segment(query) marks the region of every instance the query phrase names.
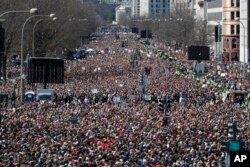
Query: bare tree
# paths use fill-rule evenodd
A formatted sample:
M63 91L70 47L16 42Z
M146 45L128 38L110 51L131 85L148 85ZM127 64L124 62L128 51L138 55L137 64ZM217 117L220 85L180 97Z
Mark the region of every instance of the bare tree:
M196 19L195 31L195 35L194 44L197 45L209 45L211 41L210 42L208 37L209 35L207 27L207 23L206 20L204 20L198 19L197 21Z
M85 4L83 4L81 0L25 0L27 1L19 0L0 0L0 14L6 11L15 10L28 10L33 7L37 7L39 10L39 15L47 15L51 13L55 13L58 18L56 22L48 21L48 20L40 22L35 31L36 49L39 53L43 52L54 51L61 48L72 48L80 46L80 38L82 35L86 35L93 32L100 25L101 21L100 17L91 8ZM20 52L21 28L25 19L31 15L27 13L13 13L5 16L4 17L6 20L3 25L6 30L6 53L15 52ZM26 25L24 33L24 50L26 53L32 51L32 39L33 37L32 30L37 20L41 19L41 17L35 17ZM89 21L83 21L84 19Z

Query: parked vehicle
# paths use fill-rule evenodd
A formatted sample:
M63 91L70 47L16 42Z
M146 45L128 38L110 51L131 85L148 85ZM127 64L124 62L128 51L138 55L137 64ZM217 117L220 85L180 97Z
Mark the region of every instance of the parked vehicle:
M75 59L81 59L86 57L86 53L85 49L78 49L74 52L73 57Z
M36 99L38 100L47 101L54 101L56 96L55 94L55 90L53 89L37 89Z

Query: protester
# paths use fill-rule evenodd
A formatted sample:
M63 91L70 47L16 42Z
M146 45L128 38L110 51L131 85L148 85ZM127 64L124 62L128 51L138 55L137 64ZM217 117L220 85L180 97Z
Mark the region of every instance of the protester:
M17 102L15 107L11 103L6 107L1 107L0 166L56 166L60 167L95 166L138 166L142 167L147 166L177 167L184 166L225 166L225 153L221 151L221 142L227 140L227 124L232 118L237 124L238 131L236 139L243 139L249 146L250 142L249 112L244 108L236 107L237 105L228 98L223 102L222 97L217 95L220 90L212 85L203 88L201 83L196 81L190 72L192 62L187 61L181 53L177 53L155 40L149 41L154 47L150 47L133 39L137 38L132 34L120 35L118 39L113 34L104 36L96 42L92 42L85 47L95 49L96 54L79 60L66 60L65 84L48 84L48 87L55 89L58 98L53 102L44 102L38 101L31 103L20 103L20 96L16 95ZM229 73L234 71L237 75L226 78L227 82L223 82L223 77L217 75L217 64L213 62L206 77L210 75L216 77L218 82L229 88L233 85L238 89L250 92L250 79L246 77L239 79L238 75L237 66L225 70ZM11 78L18 76L19 70L15 68L9 68L9 82L0 84L0 90L12 96L14 87L19 88L19 81L12 82ZM157 102L158 98L167 98L170 103L170 110L164 113L159 112ZM177 58L179 64L161 59L158 50ZM145 86L145 92L140 91L138 74L143 74ZM137 55L138 65L132 67L131 62L131 55L138 54L138 49L141 55ZM42 87L41 84L25 85L25 91ZM122 46L121 41L128 41L128 47ZM150 73L144 74L145 67L149 67ZM151 95L147 100L144 95ZM177 73L177 67L181 72Z

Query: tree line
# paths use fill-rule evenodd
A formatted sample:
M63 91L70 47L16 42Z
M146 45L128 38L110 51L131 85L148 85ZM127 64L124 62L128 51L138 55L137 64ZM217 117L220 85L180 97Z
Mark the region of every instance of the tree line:
M23 24L27 18L33 15L47 15L54 13L57 19L52 22L52 18L46 17L32 17L26 25L24 31L24 42L23 40L24 56L32 52L33 27L37 23L34 34L36 55L46 54L50 53L55 55L63 49L72 49L81 45L81 37L93 33L99 26L105 22L104 18L100 16L100 10L97 10L96 5L88 3L81 0L0 0L0 14L9 11L19 11L28 10L32 8L37 8L38 10L37 14L23 13L9 13L0 18L5 20L1 23L5 30L5 54L13 53L20 54L22 28ZM44 19L38 23L36 22L40 19Z
M193 11L188 8L182 8L174 7L169 13L157 17L153 17L145 18L141 17L129 19L125 18L121 20L123 20L120 24L124 25L128 25L131 27L137 27L141 30L150 30L153 34L154 38L157 38L162 41L167 43L178 44L179 48L186 51L188 46L193 45L210 45L214 37L209 34L213 33L207 27L207 21L200 18L196 18Z

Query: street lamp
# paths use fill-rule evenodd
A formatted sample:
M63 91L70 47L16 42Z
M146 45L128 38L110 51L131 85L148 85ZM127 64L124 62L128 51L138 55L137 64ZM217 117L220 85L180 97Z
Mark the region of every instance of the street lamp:
M235 20L239 21L243 28L243 39L244 37L243 41L244 49L243 55L244 53L244 62L243 60L244 64L244 74L245 74L246 58L245 49L245 26L242 21L238 18L235 18ZM244 75L244 76L245 76L245 75Z
M20 11L22 10L18 11L7 11L1 14L0 17L4 16L5 14L12 13L28 13L33 14L37 12L39 10L36 8L31 8L30 10L26 10Z
M51 18L43 19L39 19L34 25L33 30L33 34L32 49L32 57L35 57L35 29L37 24L44 20L50 20L54 21L57 20L57 17L53 17L51 20Z
M38 17L50 17L52 18L56 15L52 13L53 14L47 15L34 15L27 18L24 23L22 27L22 31L21 42L21 70L20 75L23 76L23 45L24 33L24 29L26 24L31 18ZM21 78L21 87L20 85L21 93L21 102L23 102L23 92L24 94L23 89L24 91L23 86L23 78Z

